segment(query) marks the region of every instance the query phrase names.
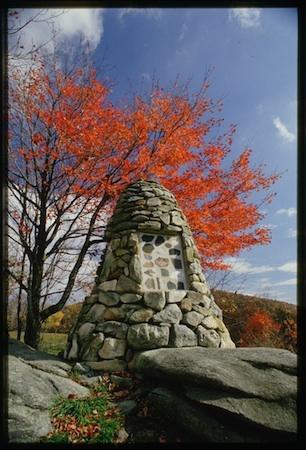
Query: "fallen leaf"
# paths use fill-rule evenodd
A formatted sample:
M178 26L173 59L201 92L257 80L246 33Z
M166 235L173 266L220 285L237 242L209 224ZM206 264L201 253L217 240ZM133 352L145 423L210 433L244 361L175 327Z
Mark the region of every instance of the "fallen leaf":
M166 443L167 442L166 437L165 435L161 435L160 437L159 435L159 442L162 443Z
M116 438L114 442L117 443L125 443L127 440L129 436L129 435L125 429L125 428L122 427L118 432L117 438Z
M76 398L76 394L71 393L69 394L68 394L67 398L70 399L75 399Z
M141 417L145 417L149 416L149 408L146 404L142 409L140 409L137 415L137 416Z
M129 396L130 392L129 390L123 390L119 391L113 392L113 396L118 399L118 398L122 399L120 398L124 398L128 396Z

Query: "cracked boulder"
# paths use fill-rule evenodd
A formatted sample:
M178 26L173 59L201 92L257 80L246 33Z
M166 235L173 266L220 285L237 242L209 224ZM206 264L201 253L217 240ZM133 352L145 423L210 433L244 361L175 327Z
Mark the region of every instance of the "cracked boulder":
M67 396L70 394L75 394L81 397L89 394L89 390L70 379L67 375L71 369L71 365L58 359L46 353L37 351L26 345L13 340L9 340L8 373L8 426L9 442L24 443L38 442L44 436L52 430L49 414L49 407L53 399L60 395Z
M165 418L195 434L201 441L224 442L292 442L296 440L297 424L296 398L297 394L297 356L287 350L271 348L251 348L221 349L192 347L194 348L172 348L152 350L140 353L132 361L133 369L151 378L155 379L157 386L150 394L150 400Z

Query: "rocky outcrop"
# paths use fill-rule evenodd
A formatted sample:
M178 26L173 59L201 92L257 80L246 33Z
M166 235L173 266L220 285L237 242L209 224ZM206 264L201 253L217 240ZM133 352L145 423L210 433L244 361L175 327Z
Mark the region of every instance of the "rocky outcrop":
M223 442L288 442L296 440L297 424L296 399L297 393L297 382L296 371L297 359L296 355L286 350L267 348L253 348L219 349L192 347L186 348L152 350L140 353L134 358L130 365L136 371L156 380L157 387L153 389L149 397L151 402L165 418L195 434L200 441Z
M222 313L216 304L203 275L198 252L186 219L172 193L156 182L150 181L138 181L128 186L122 193L118 201L113 215L108 224L105 236L107 243L106 252L97 271L96 281L91 295L86 297L76 324L69 333L67 348L64 355L66 359L86 362L92 369L118 370L118 367L126 368L135 351L166 347L182 347L197 346L221 348L235 347L222 318Z
M79 396L86 396L89 392L87 388L73 381L69 377L69 372L71 369L71 365L52 356L46 353L37 351L26 345L13 340L9 340L8 373L8 426L9 442L22 443L26 443L39 442L40 438L46 435L52 429L48 409L52 401L59 395L67 396L69 394L75 394Z

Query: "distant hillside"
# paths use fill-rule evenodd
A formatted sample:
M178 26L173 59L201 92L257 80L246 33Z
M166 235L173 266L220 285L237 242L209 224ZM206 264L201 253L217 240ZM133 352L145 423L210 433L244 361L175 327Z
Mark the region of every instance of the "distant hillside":
M296 330L297 310L297 306L286 302L230 292L218 290L213 290L213 294L216 302L223 312L223 319L230 332L232 338L237 346L269 346L283 348L296 352L297 342ZM256 317L258 322L256 327Z
M220 308L224 311L226 311L227 305L233 301L239 307L244 307L251 304L254 307L263 308L268 311L272 314L276 313L281 310L287 313L296 317L297 310L296 305L287 302L276 300L269 299L260 297L237 293L219 290L212 290L216 302Z

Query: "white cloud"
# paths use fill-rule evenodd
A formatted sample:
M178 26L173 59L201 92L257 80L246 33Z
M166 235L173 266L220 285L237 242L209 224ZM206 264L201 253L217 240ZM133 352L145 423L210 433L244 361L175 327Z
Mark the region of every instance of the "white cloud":
M249 262L244 259L238 259L230 257L225 259L225 263L231 265L231 271L236 273L243 274L248 274L252 275L264 273L269 272L275 272L279 271L283 272L296 273L297 269L297 261L289 261L279 266L263 265L253 265ZM260 281L267 280L267 278L261 278Z
M125 16L132 15L142 15L147 18L152 19L159 20L162 14L162 10L159 8L123 8L118 10L118 19L123 20Z
M179 35L178 40L181 41L183 40L188 29L188 27L186 23L184 22L182 25L182 27Z
M80 33L83 34L84 38L89 42L90 46L93 50L97 47L103 35L103 9L85 8L71 8L73 9L65 10L64 14L60 15L56 21L56 25L59 29L61 36L70 38Z
M282 208L276 211L276 214L284 214L288 215L288 217L296 216L297 212L296 208L292 207L289 208Z
M295 286L297 283L297 279L295 278L290 278L292 279L288 279L280 282L274 283L274 286Z
M226 263L231 265L231 269L230 270L236 273L245 274L257 274L269 272L276 270L271 266L265 265L256 266L252 266L252 264L247 261L243 259L238 260L234 258L226 258Z
M293 273L296 273L297 271L297 262L295 261L290 261L278 267L278 270L281 271Z
M284 140L288 142L293 142L295 139L295 134L289 131L287 127L281 120L278 116L273 119L273 123L277 130L280 137Z
M233 8L229 10L229 21L236 20L242 28L258 28L260 25L261 10L258 8Z
M18 38L20 38L20 43L23 47L24 54L31 49L33 44L38 47L44 44L47 51L51 52L53 48L51 41L53 27L56 32L56 36L60 41L73 38L82 33L83 38L88 42L91 49L94 50L98 45L103 35L103 9L85 8L55 9L51 8L39 9L20 9L20 15L16 25L24 25L29 19L34 18L20 32L9 37L9 49L14 47Z
M297 236L297 230L292 228L289 228L288 232L287 233L288 238L296 238Z

